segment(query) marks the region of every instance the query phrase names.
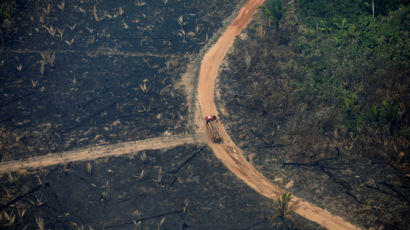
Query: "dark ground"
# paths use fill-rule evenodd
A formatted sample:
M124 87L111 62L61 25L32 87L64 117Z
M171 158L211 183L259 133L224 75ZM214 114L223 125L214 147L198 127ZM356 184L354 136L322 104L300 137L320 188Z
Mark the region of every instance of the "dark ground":
M62 2L36 1L17 1L17 10L11 21L3 24L1 40L0 81L0 157L1 161L98 144L105 144L160 136L166 131L174 134L187 132L187 104L184 92L175 89L173 85L185 71L186 64L196 57L200 49L222 25L223 20L233 13L239 1L176 1L146 1L139 0L122 2L108 1L64 1L64 8ZM0 222L2 229L227 229L318 229L317 225L291 213L286 220L276 218L270 201L260 196L229 172L205 147L185 146L163 151L143 151L134 156L102 159L96 161L71 163L23 173L2 174L0 196L1 203Z
M186 131L187 103L182 91L176 91L172 85L184 71L187 63L222 25L222 20L232 13L238 1L167 1L137 1L120 2L110 1L66 1L64 8L48 1L17 1L17 14L12 22L4 25L1 39L0 82L0 161L97 144L106 144L158 136L165 132L180 133ZM29 173L4 175L1 181L1 226L5 229L36 229L42 219L47 229L102 229L133 229L140 225L142 229L316 229L319 227L293 214L284 222L277 218L272 225L268 220L274 214L269 201L258 195L235 177L207 150L189 146L163 151L147 151L128 158L112 158L52 167ZM273 125L281 125L281 140L271 144L262 138L269 130L253 119L234 115L247 114L248 110L241 106L241 100L228 87L224 95L226 107L232 116L221 118L229 123L232 137L251 156L256 153L252 162L266 175L283 186L293 179L294 185L288 190L354 222L366 226L408 226L408 181L390 167L376 161L367 162L337 158L309 165L285 164L289 162L297 163L298 156L292 156L291 134L286 134L285 118L276 120ZM229 81L233 89L242 88L238 80L245 75L230 71ZM222 87L228 79L224 73Z
M0 51L1 55L0 66L0 160L2 161L51 152L65 151L70 149L97 144L110 144L122 141L142 139L159 136L165 132L175 134L187 132L187 103L183 91L174 89L173 85L185 71L187 63L198 55L200 49L207 41L223 24L223 20L233 13L239 1L170 1L136 1L65 1L63 8L60 2L40 1L17 1L16 10L10 22L4 22L2 29Z
M225 64L222 68L219 83L221 95L218 103L227 111L220 111L221 119L228 128L228 132L235 142L243 149L251 163L267 177L274 181L281 187L288 191L313 203L360 226L388 229L408 229L410 218L410 177L392 164L374 156L370 151L366 157L361 157L353 152L349 142L343 143L332 140L330 135L324 131L322 135L312 135L311 131L327 125L326 121L333 118L323 117L328 113L318 108L308 109L302 100L296 100L296 95L289 83L295 67L287 60L292 54L286 53L290 50L286 46L259 40L256 32L259 22L254 21L248 30L248 40L237 39L232 53L227 56ZM264 83L258 82L259 76L267 76L274 83L275 89L270 97L278 104L273 105L276 109L272 111L263 111L261 103L255 103L252 99L255 85ZM264 56L263 50L267 51Z
M272 224L270 220L275 214L271 205L271 201L262 197L237 178L223 166L207 148L192 146L185 146L163 151L146 151L127 157L101 159L93 162L82 162L46 168L41 170L20 174L3 175L0 194L2 205L9 202L8 207L2 206L0 212L16 217L14 223L9 226L4 214L0 222L5 229L37 229L36 219L42 218L46 228L55 229L201 229L319 229L319 226L296 215L290 215L284 221L277 217ZM25 214L21 215L24 209Z

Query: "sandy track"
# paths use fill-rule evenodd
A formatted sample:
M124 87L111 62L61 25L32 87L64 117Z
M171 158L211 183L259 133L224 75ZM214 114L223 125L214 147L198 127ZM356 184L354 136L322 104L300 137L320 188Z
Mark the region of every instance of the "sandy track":
M33 168L39 168L54 165L67 163L77 161L95 160L96 159L106 157L119 156L129 154L134 154L140 151L147 150L152 150L176 147L176 146L197 143L192 136L172 136L170 137L159 137L142 140L118 143L119 144L97 146L85 148L59 153L52 153L45 155L32 157L21 160L9 161L0 163L0 173L6 173L10 171L18 171Z
M233 43L235 38L247 25L256 11L258 6L264 2L264 0L249 0L243 7L233 22L222 35L218 40L215 45L211 47L202 60L198 84L198 100L201 112L202 118L208 115L219 115L214 101L214 96L215 82L219 68L229 48ZM277 199L284 191L267 179L250 164L244 157L241 150L235 145L227 133L222 124L219 128L225 143L217 144L208 141L215 155L236 175L256 191L266 197L273 199ZM337 216L332 215L331 213L316 206L297 197L293 197L291 206L293 211L306 218L317 223L325 228L341 230L350 229L358 229L357 227ZM195 122L199 126L204 129L205 123L201 118L197 118Z

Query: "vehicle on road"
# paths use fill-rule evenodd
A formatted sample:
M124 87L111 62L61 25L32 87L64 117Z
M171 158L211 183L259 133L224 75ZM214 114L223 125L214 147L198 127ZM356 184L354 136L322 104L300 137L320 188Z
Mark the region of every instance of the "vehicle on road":
M209 136L213 143L221 143L223 140L218 128L219 123L217 117L214 115L210 115L205 117L206 124L206 128Z

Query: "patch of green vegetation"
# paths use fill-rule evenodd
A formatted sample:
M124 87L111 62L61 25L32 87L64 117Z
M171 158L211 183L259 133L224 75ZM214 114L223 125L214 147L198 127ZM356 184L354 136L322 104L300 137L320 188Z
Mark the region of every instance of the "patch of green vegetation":
M279 30L265 25L270 23L268 14L261 10L260 19L248 30L252 41L242 44L236 55L249 55L251 60L242 71L248 71L249 76L243 84L252 96L242 102L247 106L260 112L265 127L269 127L271 120L284 120L282 127L292 130L292 134L302 138L297 142L304 154L316 154L321 151L331 153L327 150L310 147L306 147L305 140L309 135L318 137L319 146L332 145L336 143L344 149L346 156L354 154L364 157L382 157L392 162L400 160L402 167L406 167L409 157L400 157L408 146L410 117L408 111L410 104L409 94L410 54L410 41L408 32L410 28L410 7L407 2L399 0L386 2L374 1L374 13L371 1L359 0L342 1L318 0L312 1L302 0L300 1L283 1L283 8L287 9L279 23ZM269 133L275 133L279 130L272 129Z
M277 204L279 212L279 216L282 218L284 218L287 214L289 210L289 203L292 197L292 194L287 192L284 192L277 200Z
M365 126L379 129L396 130L401 121L398 104L402 102L406 89L400 90L396 82L403 82L409 73L410 42L408 33L410 26L410 7L403 1L375 1L375 18L367 1L360 0L342 1L328 1L324 0L310 1L298 1L298 16L304 23L304 32L297 39L298 43L297 47L301 54L300 62L303 67L298 80L294 83L309 103L315 104L319 101L329 104L336 104L344 118L343 124L351 130L356 132L362 130ZM395 96L391 95L393 91L398 91Z
M272 23L274 23L277 30L279 27L279 23L283 16L286 11L286 7L285 9L283 6L282 0L268 0L265 4L258 7L263 13L267 19L269 23L269 25Z
M292 194L287 192L285 192L275 200L272 202L272 206L276 214L272 216L269 220L269 221L272 225L272 227L277 227L275 228L281 229L278 225L279 219L282 223L286 223L288 219L287 217L289 213L289 205L290 201L292 198Z
M381 103L377 104L372 104L362 107L359 103L357 98L344 97L343 103L341 105L341 109L345 117L344 124L350 130L354 132L361 130L364 126L378 128L382 129L383 132L387 134L398 130L397 121L399 118L398 114L399 110L397 105L389 103L385 100Z

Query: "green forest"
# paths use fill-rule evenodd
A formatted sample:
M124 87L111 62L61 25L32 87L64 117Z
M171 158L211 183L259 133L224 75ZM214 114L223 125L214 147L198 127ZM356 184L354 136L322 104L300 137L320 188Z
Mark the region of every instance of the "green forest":
M355 132L366 131L366 129L376 129L393 134L408 132L404 118L405 105L407 94L406 79L408 75L409 63L409 7L404 5L404 1L374 1L374 17L372 10L372 4L367 1L322 1L298 1L299 7L299 13L306 27L304 34L298 37L298 47L302 55L300 60L304 67L296 83L311 101L316 99L330 103L337 104L344 117L344 124L351 130Z
M327 135L328 131L339 130L341 135L356 145L367 146L380 149L379 153L371 152L372 156L381 157L406 168L409 158L405 153L408 149L409 131L409 94L408 90L409 74L410 41L409 37L410 21L409 6L406 0L385 1L381 0L334 0L302 0L292 1L268 0L260 7L265 22L262 43L271 43L264 48L270 50L266 53L277 52L272 61L279 62L281 66L270 65L279 70L256 70L266 73L255 76L253 87L253 103L261 101L263 112L272 113L278 109L277 94L287 88L280 85L278 90L278 78L287 80L292 90L285 90L287 100L282 109L285 113L294 105L302 101L307 105L307 110L318 111L322 110L328 116L316 134ZM364 147L359 151L362 156L369 154L369 150ZM264 60L265 65L270 60ZM277 74L275 77L268 74ZM282 54L279 58L278 53Z

